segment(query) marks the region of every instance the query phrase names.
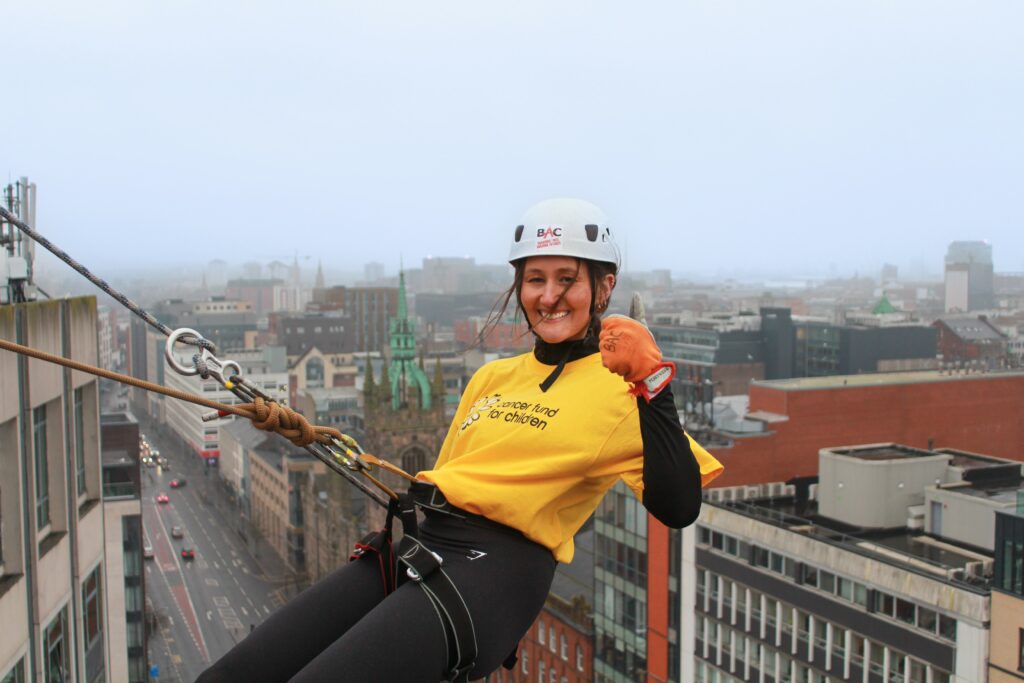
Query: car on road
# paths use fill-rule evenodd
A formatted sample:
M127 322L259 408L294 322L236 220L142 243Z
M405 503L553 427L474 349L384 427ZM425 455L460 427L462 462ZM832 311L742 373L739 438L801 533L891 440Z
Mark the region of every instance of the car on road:
M184 533L182 527L176 525L171 527L171 536L174 538L184 538Z
M186 485L187 481L183 478L175 478L168 483L171 488L180 488Z
M159 504L165 504L169 503L169 497L166 493L162 492L156 496L156 502Z
M195 557L195 552L193 548L189 546L186 546L181 548L181 556L183 560L193 560Z
M161 457L158 459L158 463L164 471L170 471L170 464L165 458Z
M144 559L154 559L154 550L151 544L145 544L143 549L143 553Z

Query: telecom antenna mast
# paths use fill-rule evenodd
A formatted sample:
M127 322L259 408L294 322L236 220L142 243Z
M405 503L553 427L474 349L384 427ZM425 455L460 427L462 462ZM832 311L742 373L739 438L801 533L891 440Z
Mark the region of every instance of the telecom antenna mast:
M0 218L0 305L36 300L37 290L33 283L32 274L34 250L34 242L26 236L14 225ZM36 208L36 187L34 183L30 183L26 177L22 177L16 183L7 185L3 190L2 200L10 213L16 216L34 229Z

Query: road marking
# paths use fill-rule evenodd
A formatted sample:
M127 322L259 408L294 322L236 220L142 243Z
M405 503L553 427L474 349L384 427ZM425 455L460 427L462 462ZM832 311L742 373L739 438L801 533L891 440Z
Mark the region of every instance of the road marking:
M207 586L215 587L219 586L219 582L217 579L211 578L206 578L205 582Z
M212 620L212 610L207 610L206 615L207 620L210 621Z
M228 607L230 603L229 599L225 596L215 596L213 599L214 605L220 608L223 607Z
M249 613L248 612L245 608L244 606L240 606L240 608L244 616L248 616Z
M270 614L271 612L270 608L265 605L263 605L263 608L266 613L266 614Z

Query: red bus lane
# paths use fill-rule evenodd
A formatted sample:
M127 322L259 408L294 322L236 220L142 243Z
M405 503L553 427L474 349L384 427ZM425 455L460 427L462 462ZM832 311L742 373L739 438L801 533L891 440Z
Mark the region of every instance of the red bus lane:
M155 559L159 564L160 572L168 586L181 616L204 662L209 662L208 651L190 595L183 579L181 560L171 543L164 517L165 510L172 508L172 504L155 506L160 529L153 541Z

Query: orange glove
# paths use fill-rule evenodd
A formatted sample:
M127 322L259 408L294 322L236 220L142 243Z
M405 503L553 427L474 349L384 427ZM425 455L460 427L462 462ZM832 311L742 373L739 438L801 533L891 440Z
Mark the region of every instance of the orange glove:
M599 342L603 365L612 372L623 376L626 381L634 385L631 391L634 395L642 395L649 401L667 385L675 374L674 363L662 362L662 354L649 329L639 321L620 315L610 315L603 319Z

